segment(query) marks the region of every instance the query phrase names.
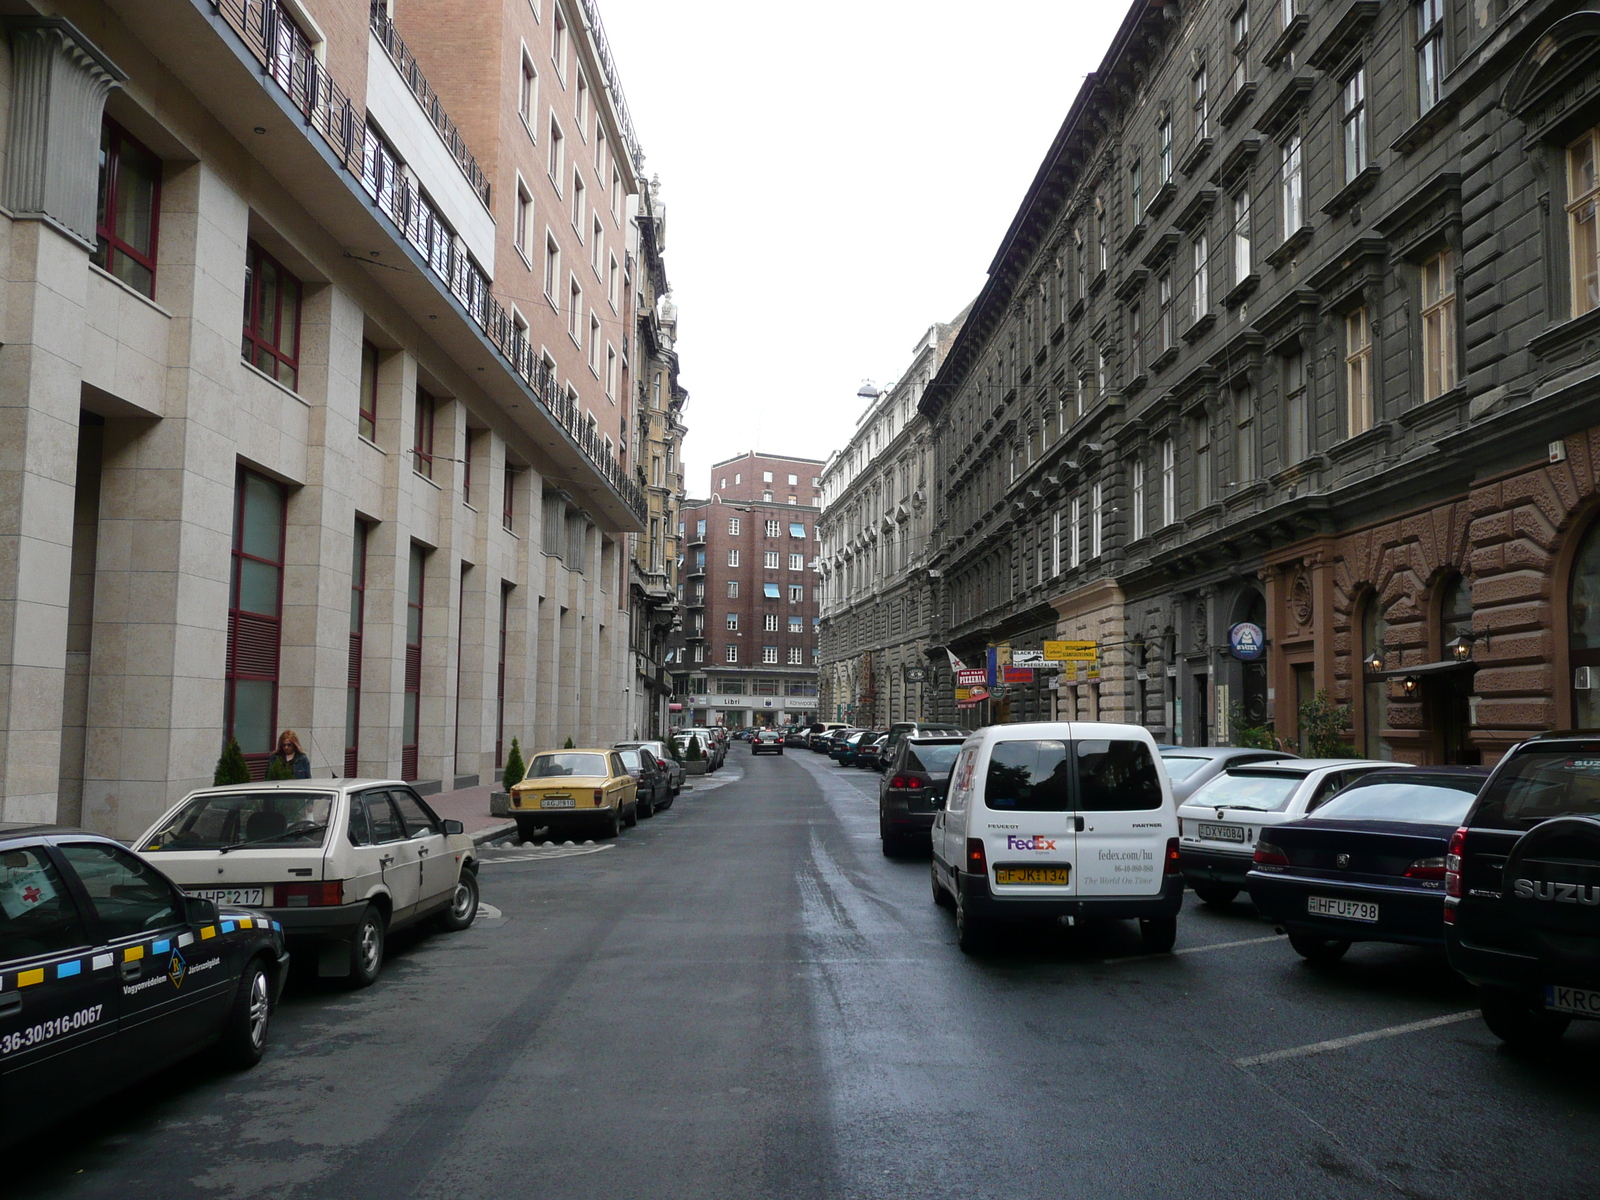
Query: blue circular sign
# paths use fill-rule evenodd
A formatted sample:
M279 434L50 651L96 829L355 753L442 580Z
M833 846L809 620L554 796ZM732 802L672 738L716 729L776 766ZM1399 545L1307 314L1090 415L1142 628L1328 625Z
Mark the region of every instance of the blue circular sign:
M1261 658L1265 650L1265 635L1260 626L1249 622L1241 622L1232 626L1229 632L1230 650L1237 659L1249 661Z

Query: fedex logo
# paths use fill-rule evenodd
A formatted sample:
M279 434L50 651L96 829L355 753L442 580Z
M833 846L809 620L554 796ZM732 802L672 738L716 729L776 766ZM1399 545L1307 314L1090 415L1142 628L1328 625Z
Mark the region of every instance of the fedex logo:
M1056 841L1038 836L1020 837L1008 835L1007 840L1007 850L1053 851L1056 849Z

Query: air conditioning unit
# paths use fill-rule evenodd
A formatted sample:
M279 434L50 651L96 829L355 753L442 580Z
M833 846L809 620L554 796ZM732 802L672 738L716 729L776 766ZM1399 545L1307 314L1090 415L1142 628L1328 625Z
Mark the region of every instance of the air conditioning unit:
M1574 690L1581 691L1595 690L1597 679L1596 669L1590 666L1580 666L1574 669L1574 679L1573 684Z

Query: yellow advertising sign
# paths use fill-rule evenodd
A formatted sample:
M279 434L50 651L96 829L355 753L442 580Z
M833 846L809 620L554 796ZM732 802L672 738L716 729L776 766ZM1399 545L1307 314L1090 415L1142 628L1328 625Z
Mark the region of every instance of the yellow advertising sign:
M1044 641L1043 646L1043 656L1046 661L1067 662L1095 662L1098 657L1098 643L1093 641Z
M970 700L970 687L961 687L959 686L955 688L955 697L958 702Z

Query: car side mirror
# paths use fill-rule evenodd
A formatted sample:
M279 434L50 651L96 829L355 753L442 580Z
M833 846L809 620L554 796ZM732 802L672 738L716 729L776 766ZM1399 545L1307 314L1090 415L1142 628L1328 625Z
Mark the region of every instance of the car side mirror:
M192 927L198 927L217 923L219 919L219 910L216 902L212 899L185 895L183 903L185 923Z
M454 819L443 819L442 822L443 831L445 835L456 835L464 833L464 825L460 820Z

